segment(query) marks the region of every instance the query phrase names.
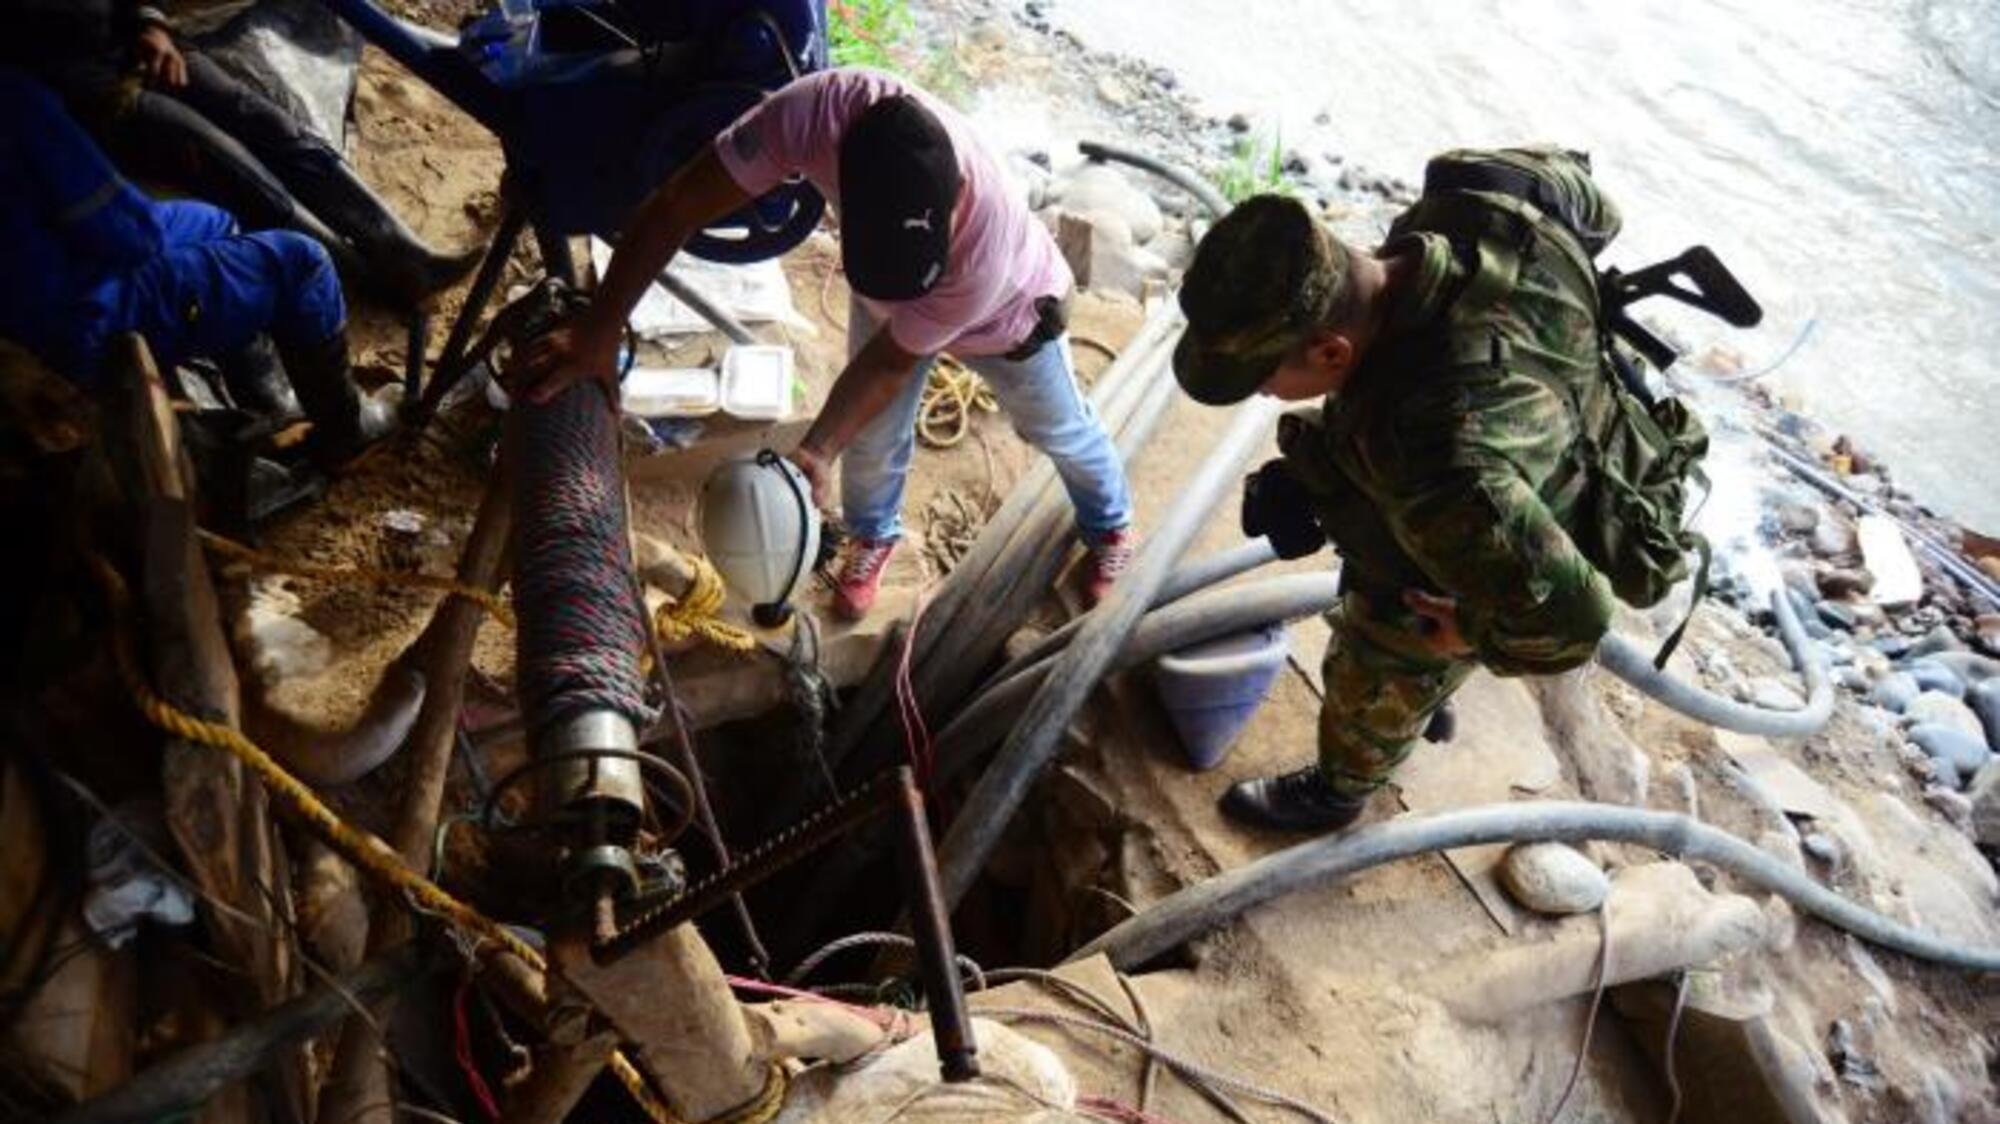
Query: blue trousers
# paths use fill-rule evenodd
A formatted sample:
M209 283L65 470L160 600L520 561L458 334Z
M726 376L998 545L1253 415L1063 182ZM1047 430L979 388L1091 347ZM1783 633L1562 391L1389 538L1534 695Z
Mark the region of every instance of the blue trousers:
M965 364L985 378L1019 435L1051 458L1075 509L1079 533L1088 542L1130 525L1133 507L1123 465L1116 448L1078 384L1066 334L1048 342L1026 359L1016 361L997 356L965 359ZM841 457L842 515L853 534L876 541L900 538L902 528L900 513L906 476L914 453L914 425L933 360L928 358L919 363L895 399L855 437ZM878 327L859 301L849 304L849 354L856 354Z
M282 229L240 234L230 213L201 202L176 201L157 204L165 239L160 253L137 267L105 280L88 300L79 353L83 370L97 371L112 338L130 330L142 334L163 369L195 356L221 357L239 350L267 331L280 347L316 347L343 330L346 314L341 286L325 250L307 236Z

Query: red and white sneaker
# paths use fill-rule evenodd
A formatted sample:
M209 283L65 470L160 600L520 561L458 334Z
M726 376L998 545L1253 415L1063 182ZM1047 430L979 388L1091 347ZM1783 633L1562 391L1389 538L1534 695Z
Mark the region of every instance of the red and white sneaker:
M876 600L887 563L897 544L897 540L870 540L857 538L848 545L840 574L835 584L833 607L835 616L847 621L858 621L868 613Z
M1138 537L1130 528L1120 528L1087 543L1088 554L1083 593L1086 605L1094 607L1107 597L1111 589L1131 565L1137 553Z

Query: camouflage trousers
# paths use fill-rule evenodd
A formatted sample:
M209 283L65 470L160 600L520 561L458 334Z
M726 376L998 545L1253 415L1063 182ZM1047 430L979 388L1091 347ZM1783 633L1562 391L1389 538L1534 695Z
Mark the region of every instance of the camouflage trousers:
M1350 590L1326 617L1333 630L1323 664L1324 697L1319 724L1319 751L1322 774L1334 790L1349 795L1365 795L1382 786L1405 758L1437 708L1455 692L1478 664L1473 660L1438 657L1425 648L1413 614L1401 609L1386 614L1360 593Z

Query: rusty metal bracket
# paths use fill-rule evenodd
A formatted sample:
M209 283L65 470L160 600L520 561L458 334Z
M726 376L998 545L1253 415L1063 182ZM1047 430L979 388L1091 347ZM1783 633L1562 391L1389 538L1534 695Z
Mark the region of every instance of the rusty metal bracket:
M911 770L905 766L883 773L863 787L831 803L744 854L735 862L662 901L638 907L635 916L590 946L593 958L601 964L616 961L659 935L688 922L772 876L845 833L885 812L898 812L907 887L923 985L944 1081L961 1082L978 1076L977 1050L956 965L956 951L938 875L922 795Z

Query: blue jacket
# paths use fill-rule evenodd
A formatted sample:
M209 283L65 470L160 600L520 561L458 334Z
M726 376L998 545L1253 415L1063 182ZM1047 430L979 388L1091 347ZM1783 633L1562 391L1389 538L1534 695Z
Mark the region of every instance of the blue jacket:
M105 290L110 280L161 252L164 238L154 203L125 180L47 88L16 71L0 68L0 334L34 351L46 361L76 376L89 376L77 367L90 327L102 317Z

